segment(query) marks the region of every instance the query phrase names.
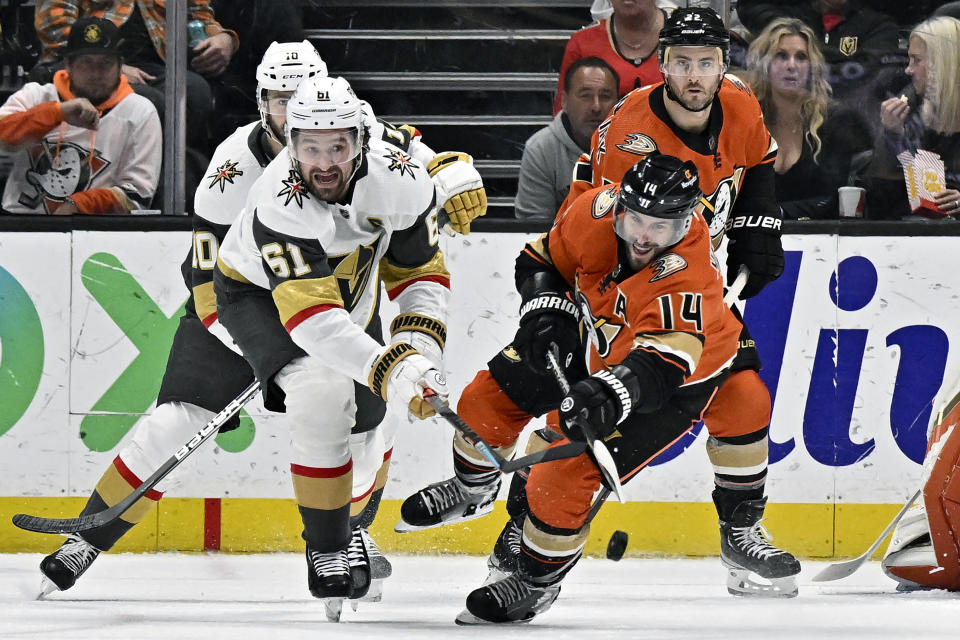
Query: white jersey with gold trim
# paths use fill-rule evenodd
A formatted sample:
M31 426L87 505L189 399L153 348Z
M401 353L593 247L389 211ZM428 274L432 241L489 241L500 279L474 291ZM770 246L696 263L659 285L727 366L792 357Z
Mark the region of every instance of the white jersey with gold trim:
M220 251L219 267L229 287L240 289L251 286L271 289L281 320L293 338L306 352L322 357L346 374L365 383L369 363L383 348L362 331L378 308L379 282L382 278L389 296L400 304L402 312L420 313L444 322L449 294L449 278L439 246L434 186L424 167L400 149L373 138L357 173L345 204L323 202L308 191L285 149L274 159L251 189L242 218L227 234Z

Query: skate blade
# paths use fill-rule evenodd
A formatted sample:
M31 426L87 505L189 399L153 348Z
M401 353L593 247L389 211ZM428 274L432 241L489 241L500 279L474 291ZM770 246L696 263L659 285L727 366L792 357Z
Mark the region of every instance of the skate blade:
M332 597L330 598L321 598L324 607L327 620L331 622L339 622L341 617L344 597Z
M372 579L367 593L358 600L365 602L380 602L382 598L383 584L383 579Z
M492 622L478 617L469 612L469 610L465 609L455 618L455 624L462 626L498 625L506 625L525 624L531 622L534 616L521 620L498 622Z
M55 591L60 590L55 583L54 583L48 578L45 575L42 580L41 586L41 590L36 599L37 600L44 600L47 596Z
M426 525L415 525L408 523L402 519L398 521L393 530L398 533L405 533L439 527L464 523L490 514L493 510L493 503L490 504L480 509L468 516L459 516L449 520L442 521L438 523Z
M764 579L745 569L728 568L727 589L731 595L749 597L784 598L791 598L798 596L798 589L795 576L790 576L779 578Z

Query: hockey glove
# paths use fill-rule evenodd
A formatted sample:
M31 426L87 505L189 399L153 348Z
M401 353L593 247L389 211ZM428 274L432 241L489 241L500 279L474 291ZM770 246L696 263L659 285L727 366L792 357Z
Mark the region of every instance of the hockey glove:
M456 231L465 235L470 232L470 224L475 218L485 215L487 207L487 196L480 176L473 164L471 155L460 152L445 152L437 155L428 163L427 169L436 186L437 198L450 220L451 227Z
M546 355L555 344L559 351L558 358L561 367L568 368L582 347L579 326L581 315L579 308L569 297L551 292L543 292L529 299L520 309L520 326L515 336L513 346L530 369L539 374L549 372Z
M573 385L560 404L559 413L561 430L570 440L584 442L586 438L580 426L581 421L585 421L593 427L598 437L604 439L614 433L617 425L627 418L635 404L635 399L628 388L613 371L601 370ZM617 369L624 370L624 366Z
M741 215L735 217L729 222L726 234L729 239L727 250L727 281L732 284L741 266L746 266L749 271L749 277L739 297L745 299L755 296L768 284L777 279L784 271L784 255L780 238L782 220L777 216Z
M438 370L443 371L443 352L446 335L446 327L442 322L426 315L414 313L401 313L391 322L391 342L396 343L406 343L411 345L421 354L428 358Z
M408 410L415 416L422 419L434 415L435 411L422 397L422 390L426 387L433 389L440 397L447 399L448 393L444 377L427 358L421 355L408 343L397 343L385 347L379 356L373 361L368 378L368 385L374 393L386 401L389 407L399 414Z

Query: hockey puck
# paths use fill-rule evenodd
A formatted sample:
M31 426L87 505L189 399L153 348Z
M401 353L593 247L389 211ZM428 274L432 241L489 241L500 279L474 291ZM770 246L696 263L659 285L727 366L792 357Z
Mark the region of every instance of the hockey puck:
M614 561L619 561L624 555L628 542L628 535L625 531L616 530L612 535L608 543L606 554L607 558Z

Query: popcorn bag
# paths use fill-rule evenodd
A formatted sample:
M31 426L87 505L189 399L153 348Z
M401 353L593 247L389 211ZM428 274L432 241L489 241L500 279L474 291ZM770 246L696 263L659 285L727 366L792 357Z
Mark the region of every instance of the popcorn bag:
M912 212L925 217L938 219L946 216L947 212L938 208L933 199L933 194L942 191L946 188L944 163L938 154L921 149L914 155L907 151L898 154L897 158L903 168L908 199Z

